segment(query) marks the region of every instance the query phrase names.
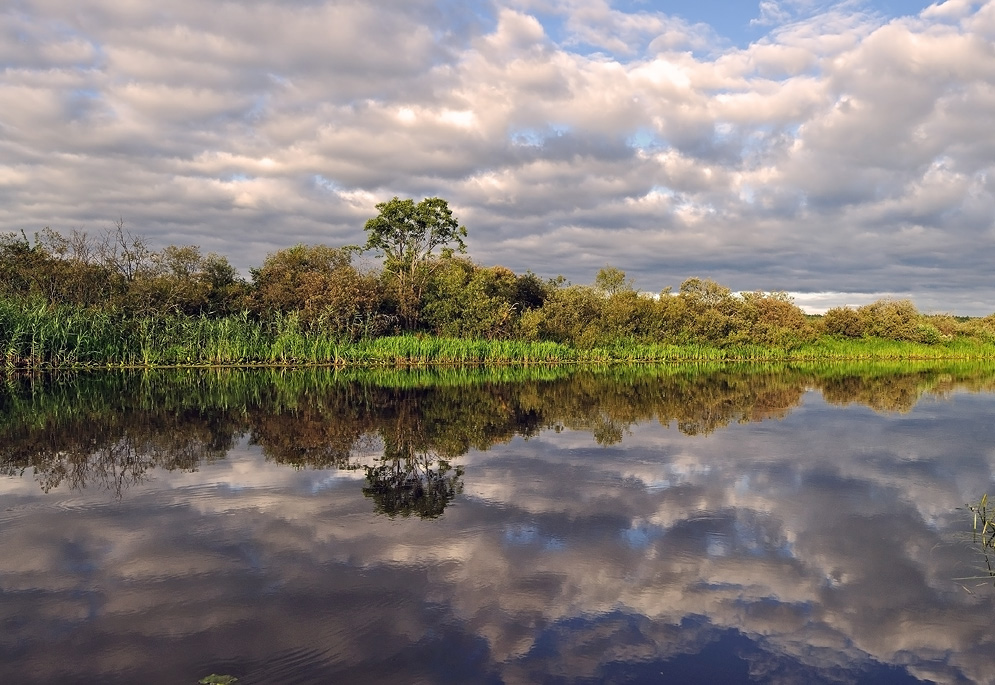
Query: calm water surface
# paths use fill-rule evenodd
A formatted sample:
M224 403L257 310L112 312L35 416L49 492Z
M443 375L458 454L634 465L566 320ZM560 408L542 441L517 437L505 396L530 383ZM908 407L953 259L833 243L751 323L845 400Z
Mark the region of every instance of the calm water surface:
M995 491L995 369L955 365L882 368L671 369L338 375L327 372L195 372L8 379L0 404L0 683L194 683L211 673L236 675L241 683L431 683L718 682L837 683L992 682L995 678L994 588L971 538L966 504Z

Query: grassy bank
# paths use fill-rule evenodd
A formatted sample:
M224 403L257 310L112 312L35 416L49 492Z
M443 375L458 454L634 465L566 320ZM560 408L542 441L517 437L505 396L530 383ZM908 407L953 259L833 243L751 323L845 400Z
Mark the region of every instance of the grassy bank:
M69 307L0 300L0 354L6 368L87 368L199 366L309 365L395 367L435 365L524 365L737 361L972 359L995 358L995 343L968 337L950 338L929 345L876 338L844 339L824 336L814 342L787 347L754 345L650 344L628 341L583 348L548 341L472 340L421 335L386 336L349 342L325 332L303 326L295 315L278 316L264 322L253 321L247 314L226 317L178 316L130 318L93 310L82 312Z

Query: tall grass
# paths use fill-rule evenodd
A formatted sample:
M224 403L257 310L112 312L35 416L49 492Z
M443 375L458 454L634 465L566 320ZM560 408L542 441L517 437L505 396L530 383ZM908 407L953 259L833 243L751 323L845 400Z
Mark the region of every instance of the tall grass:
M826 336L814 342L799 346L792 351L790 357L797 359L863 359L876 360L903 359L908 360L949 359L978 359L995 357L995 344L980 339L964 338L955 338L930 344L896 341L878 338L843 339Z
M556 342L509 340L471 340L418 335L389 336L349 342L330 331L304 326L296 314L283 315L264 321L255 321L247 313L224 317L167 315L132 318L101 310L83 310L31 300L0 299L0 361L8 368L166 367L181 366L325 365L334 366L407 367L435 365L520 365L721 362L771 362L829 360L995 359L995 343L976 339L954 339L930 345L875 339L846 340L829 337L791 348L744 344L726 347L696 343L644 343L628 340L591 348L577 348Z
M128 348L128 335L123 335L120 323L107 313L78 311L67 307L55 307L39 301L26 300L22 301L0 299L0 350L4 365L8 367L77 366L101 365L132 361Z

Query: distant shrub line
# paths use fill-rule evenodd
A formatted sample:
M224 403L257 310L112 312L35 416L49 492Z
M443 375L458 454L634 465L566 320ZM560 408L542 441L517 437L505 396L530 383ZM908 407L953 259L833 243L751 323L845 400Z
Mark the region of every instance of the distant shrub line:
M126 366L354 365L385 366L709 361L777 361L823 359L918 359L995 357L995 316L972 318L921 314L911 302L884 300L855 309L835 308L821 316L808 316L782 292L735 293L709 279L688 278L675 294L668 289L653 297L636 291L623 272L610 266L599 271L592 285L571 285L561 278L544 280L530 272L520 275L500 266L484 267L458 255L430 256L409 265L401 288L395 263L386 262L382 270L360 271L352 262L357 249L299 245L271 254L246 282L224 258L189 246L153 251L119 225L96 240L75 231L69 237L47 230L34 237L0 234L0 363L9 368L68 368Z

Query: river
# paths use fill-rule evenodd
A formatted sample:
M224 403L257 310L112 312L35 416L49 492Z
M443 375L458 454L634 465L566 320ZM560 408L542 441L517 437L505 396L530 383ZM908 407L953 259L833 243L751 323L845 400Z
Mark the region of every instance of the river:
M348 372L281 370L133 372L7 378L0 403L0 683L194 684L213 673L252 683L768 683L844 683L989 682L995 677L994 588L966 506L995 491L995 366L897 363L884 366L730 366Z

